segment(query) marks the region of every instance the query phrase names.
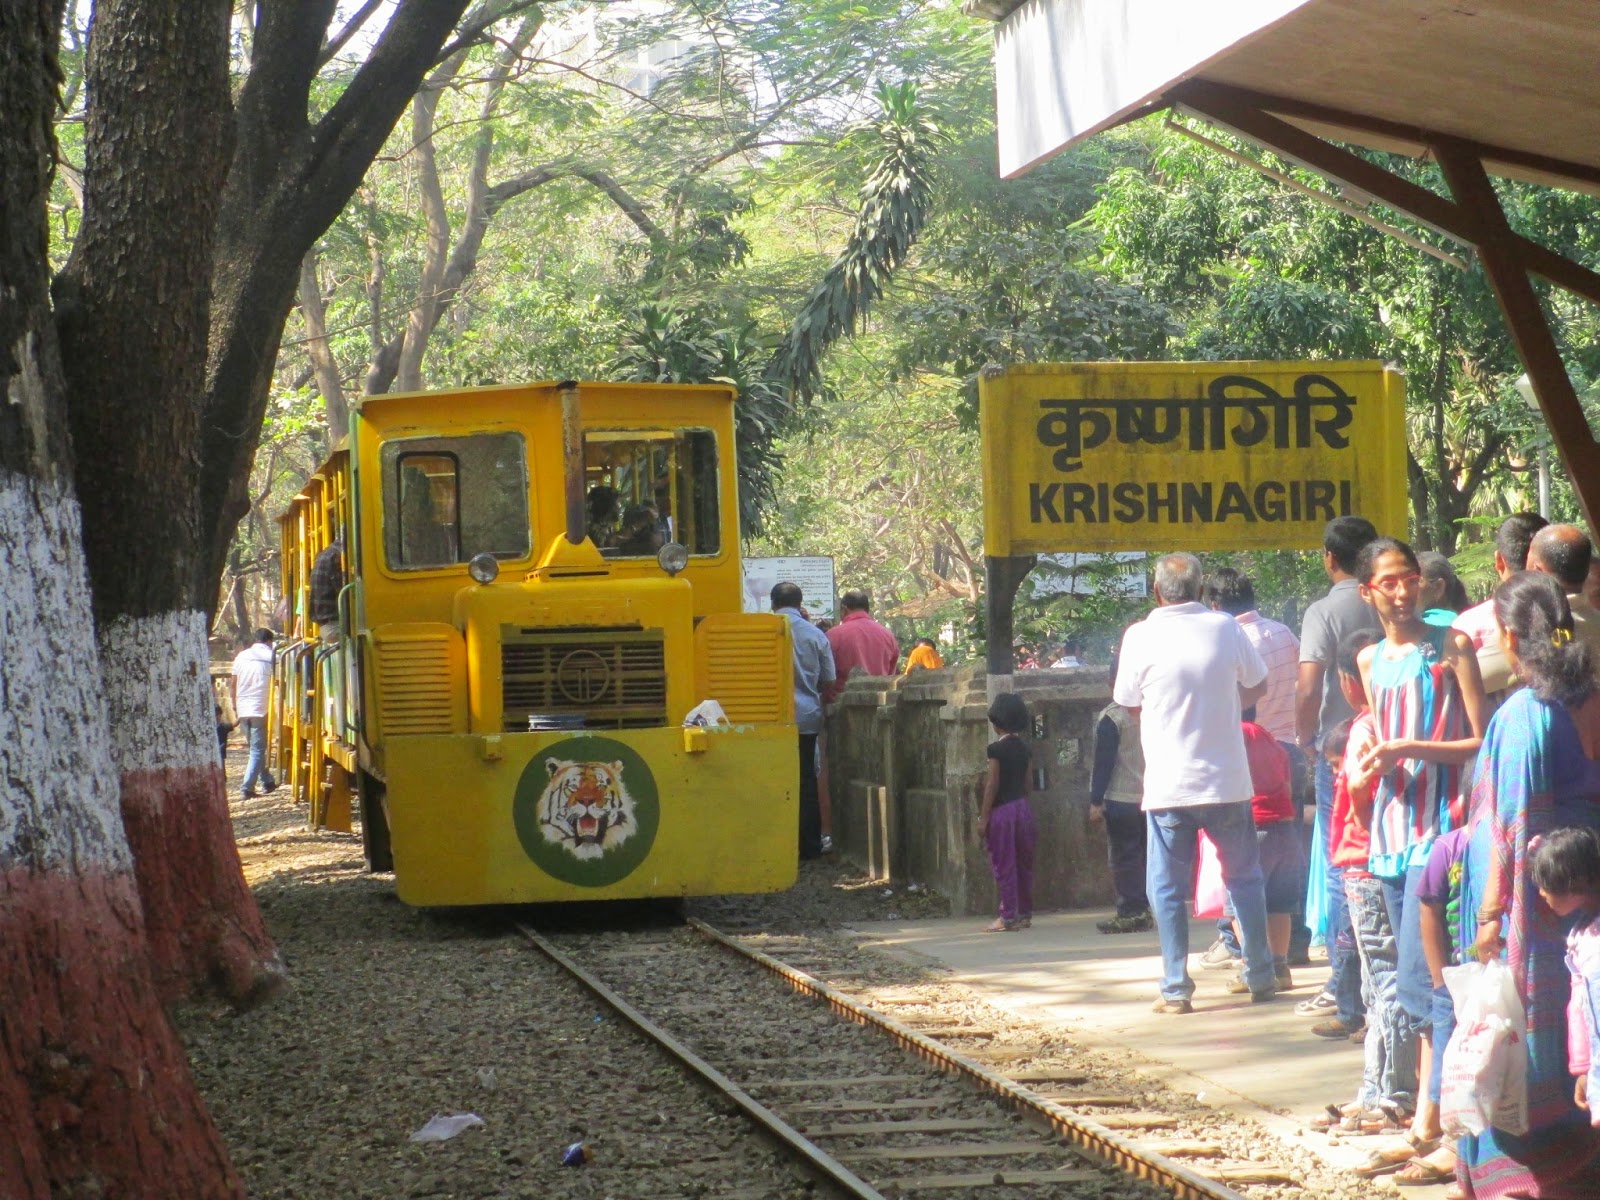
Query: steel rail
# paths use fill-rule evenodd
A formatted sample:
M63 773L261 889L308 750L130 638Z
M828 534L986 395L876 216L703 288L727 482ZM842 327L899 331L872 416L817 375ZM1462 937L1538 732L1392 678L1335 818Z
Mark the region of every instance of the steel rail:
M720 1095L725 1096L768 1133L785 1145L808 1169L842 1189L857 1200L886 1200L880 1193L746 1092L741 1087L655 1023L528 926L516 922L515 927L534 946L625 1019L693 1071Z
M1145 1150L1109 1129L1042 1096L946 1046L857 1001L812 976L743 943L692 916L686 923L705 937L779 975L799 991L828 1003L835 1012L859 1023L881 1029L906 1048L946 1070L968 1078L1012 1104L1017 1110L1046 1119L1058 1136L1142 1180L1157 1184L1184 1200L1244 1200L1241 1194L1153 1151Z

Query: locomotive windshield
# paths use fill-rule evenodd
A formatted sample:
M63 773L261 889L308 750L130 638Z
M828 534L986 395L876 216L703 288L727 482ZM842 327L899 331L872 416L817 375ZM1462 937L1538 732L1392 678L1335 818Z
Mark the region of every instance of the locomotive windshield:
M721 551L716 438L710 430L586 430L584 438L588 533L605 557L652 557L668 541L684 544L692 555L713 555Z
M387 562L392 569L427 569L463 563L484 551L506 560L526 557L531 549L526 452L523 435L512 431L461 436L390 440L381 447L384 535Z

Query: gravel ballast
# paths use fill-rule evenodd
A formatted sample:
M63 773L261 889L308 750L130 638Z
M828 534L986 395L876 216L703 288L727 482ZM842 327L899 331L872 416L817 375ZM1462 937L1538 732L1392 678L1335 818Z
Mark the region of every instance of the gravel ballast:
M191 1004L177 1015L199 1085L253 1197L725 1197L744 1198L829 1196L725 1102L714 1099L515 934L502 913L446 914L413 911L394 899L391 877L363 874L358 836L308 831L282 791L256 801L234 801L235 826L245 870L290 970L291 986L274 1002L245 1014ZM864 998L881 989L927 997L929 1009L1000 1030L993 1046L1036 1056L1015 1061L1080 1068L1096 1084L1129 1086L1128 1064L1075 1046L1059 1029L1028 1025L993 1009L940 972L862 949L847 927L855 921L947 915L944 900L928 890L874 886L844 865L805 863L796 888L780 896L691 900L686 910L720 927L774 940L771 951L784 959L800 940L813 959L831 966L830 982ZM1223 1142L1229 1158L1282 1165L1293 1171L1298 1187L1235 1186L1251 1197L1355 1197L1376 1195L1375 1186L1333 1171L1250 1121L1214 1110L1144 1077L1137 1081L1142 1108L1179 1115L1178 1135ZM868 1032L850 1033L817 1012L815 1042L792 1051L832 1056L858 1045L864 1064L880 1061ZM485 1122L444 1143L412 1144L408 1136L437 1114L466 1114ZM766 1057L731 1016L706 1042ZM586 1167L562 1167L563 1150L581 1140L592 1154Z

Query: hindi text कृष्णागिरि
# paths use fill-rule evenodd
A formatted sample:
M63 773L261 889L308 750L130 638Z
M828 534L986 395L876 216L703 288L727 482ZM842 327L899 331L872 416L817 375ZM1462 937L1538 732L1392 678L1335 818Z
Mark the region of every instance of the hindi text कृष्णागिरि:
M1267 384L1244 375L1222 375L1211 381L1204 398L1114 400L1110 399L1047 399L1037 402L1046 413L1037 420L1036 435L1040 444L1055 451L1051 462L1064 474L1082 469L1082 451L1096 448L1114 437L1118 443L1159 445L1177 441L1188 426L1188 450L1224 449L1230 444L1249 448L1270 439L1276 449L1309 448L1313 431L1330 447L1342 450L1350 445L1344 431L1353 421L1356 399L1323 374L1305 374L1296 378L1293 397L1286 397ZM1226 422L1229 409L1240 410L1241 421L1229 429ZM1315 417L1314 409L1331 408L1330 416ZM1251 395L1229 395L1235 388L1247 389Z

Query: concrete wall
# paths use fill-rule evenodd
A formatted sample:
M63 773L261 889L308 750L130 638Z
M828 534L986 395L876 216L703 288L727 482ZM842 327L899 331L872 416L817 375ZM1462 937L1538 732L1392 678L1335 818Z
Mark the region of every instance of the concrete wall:
M993 913L996 901L992 875L975 830L986 770L985 747L995 737L987 722L987 678L978 667L914 672L902 681L854 677L829 715L825 751L836 849L854 861L883 871L883 849L887 845L889 877L895 882L926 882L950 898L955 912ZM1034 906L1039 910L1111 904L1112 896L1103 831L1086 822L1094 719L1110 698L1103 668L1026 671L1014 676L1014 688L1027 702L1035 721L1030 743L1034 775L1031 802L1039 830Z

